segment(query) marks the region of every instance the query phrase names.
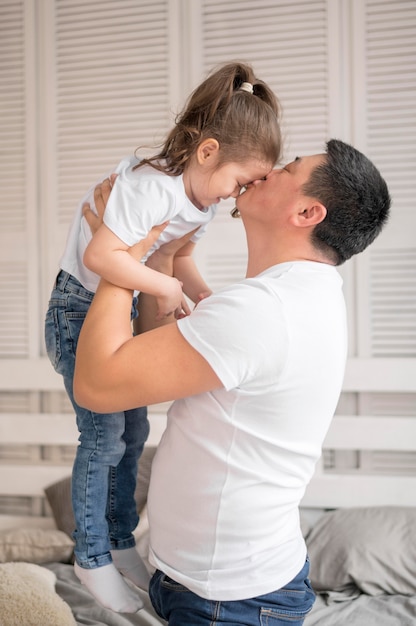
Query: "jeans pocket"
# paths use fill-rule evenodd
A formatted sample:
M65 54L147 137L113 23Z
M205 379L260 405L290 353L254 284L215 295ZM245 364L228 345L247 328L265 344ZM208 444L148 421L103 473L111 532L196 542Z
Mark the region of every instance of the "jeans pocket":
M67 347L68 353L75 359L76 352L78 341L82 326L85 320L86 315L86 311L66 311L64 314L65 324L65 328Z
M76 352L79 335L88 309L78 311L71 307L59 305L55 306L50 306L47 312L45 320L45 339L47 354L56 372L60 374L66 379L72 379L74 371L75 359Z
M165 574L163 574L160 580L160 584L162 588L168 589L170 591L177 592L181 592L181 593L185 592L189 593L189 589L187 588L183 585L170 578L170 577Z
M46 314L44 331L45 343L47 355L52 365L57 372L59 363L62 354L58 318L58 313L56 308L49 308Z
M262 606L260 613L260 622L261 626L276 626L286 624L290 624L293 626L301 626L305 618L312 608L315 600L315 592L307 585L304 592L298 591L286 591L275 594L281 597L277 597L274 606Z

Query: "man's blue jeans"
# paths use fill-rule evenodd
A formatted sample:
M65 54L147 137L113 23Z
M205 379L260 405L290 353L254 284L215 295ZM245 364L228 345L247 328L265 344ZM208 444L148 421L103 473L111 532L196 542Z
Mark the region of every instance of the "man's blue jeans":
M138 522L134 493L136 485L138 461L149 432L146 407L112 414L98 414L77 406L73 396L73 380L76 348L80 331L94 294L86 289L73 277L65 272L61 271L52 292L45 322L45 341L48 355L56 371L63 376L65 387L76 413L77 424L80 435L72 476L72 502L76 526L74 533L76 561L84 568L95 568L111 563L110 549L126 549L136 544L132 533Z
M309 560L307 559L304 566L297 576L284 587L271 593L249 599L237 601L216 601L203 599L161 572L157 570L151 579L149 592L152 603L158 615L167 620L169 626L218 626L222 625L233 626L301 626L306 616L311 609L315 600L315 594L308 579L309 569Z

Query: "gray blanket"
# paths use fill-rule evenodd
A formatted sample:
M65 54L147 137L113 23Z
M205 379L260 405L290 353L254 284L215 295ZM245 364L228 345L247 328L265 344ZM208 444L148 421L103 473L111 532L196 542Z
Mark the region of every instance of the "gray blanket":
M305 620L304 626L416 626L416 596L394 595L388 595L370 596L359 592L358 588L351 588L342 592L330 592L318 594L316 602L311 612ZM144 603L144 608L137 615L118 614L101 607L80 583L73 572L73 566L60 563L51 563L46 566L56 574L58 580L56 586L57 593L70 605L78 625L83 626L166 626L166 622L157 617L152 608L147 594L138 590Z
M304 626L416 626L416 596L392 595L369 596L365 594L352 595L346 594L344 598L338 593L331 597L331 591L327 594L318 594L314 607L304 622Z

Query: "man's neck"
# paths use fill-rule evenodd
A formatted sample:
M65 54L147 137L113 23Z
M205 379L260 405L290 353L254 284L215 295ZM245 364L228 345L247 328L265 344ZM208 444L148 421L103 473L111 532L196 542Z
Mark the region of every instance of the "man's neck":
M267 245L260 245L248 245L248 257L246 277L252 277L256 276L269 268L282 263L300 261L308 261L333 265L329 259L310 245L299 245L299 246L280 244L276 243Z

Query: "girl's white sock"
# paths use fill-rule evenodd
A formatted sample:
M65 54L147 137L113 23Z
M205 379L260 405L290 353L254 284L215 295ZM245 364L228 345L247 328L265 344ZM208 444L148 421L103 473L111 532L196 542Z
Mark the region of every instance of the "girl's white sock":
M142 559L137 551L136 547L132 547L127 549L117 550L111 550L114 565L120 573L131 581L137 586L143 590L148 591L150 576Z
M117 570L113 563L100 567L92 569L81 568L75 561L74 570L76 575L99 603L103 606L116 612L124 613L136 613L143 607L143 603L139 596L131 589Z

